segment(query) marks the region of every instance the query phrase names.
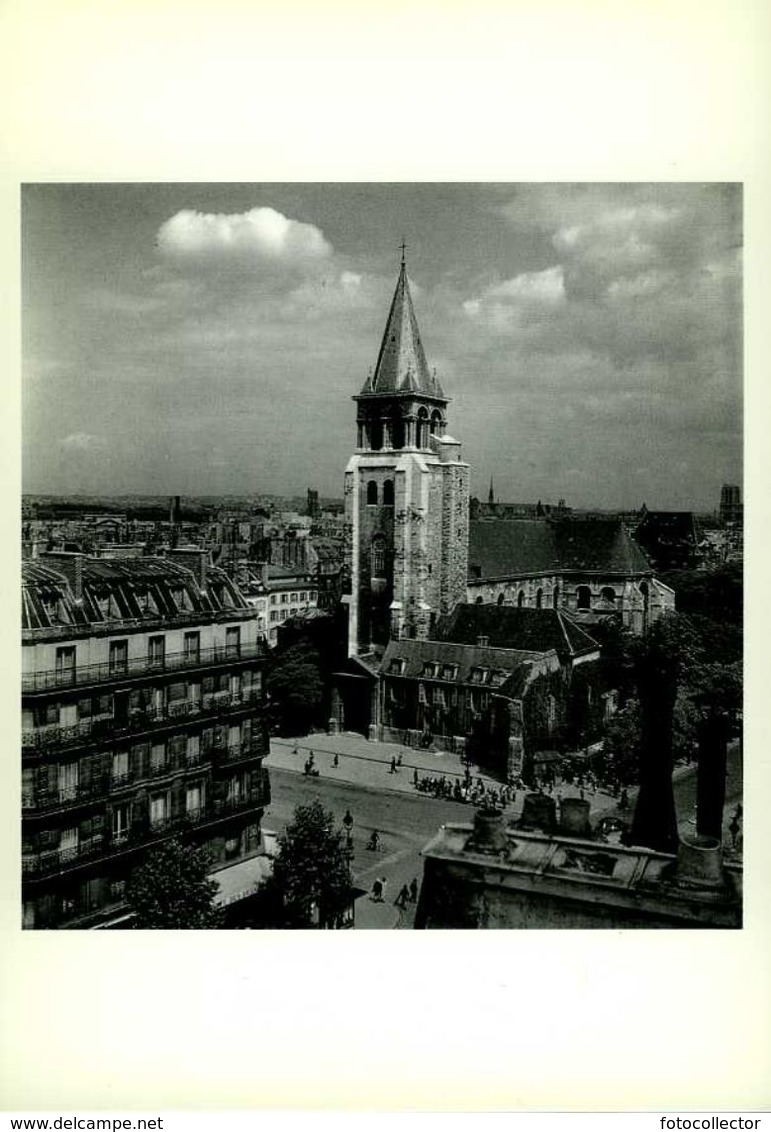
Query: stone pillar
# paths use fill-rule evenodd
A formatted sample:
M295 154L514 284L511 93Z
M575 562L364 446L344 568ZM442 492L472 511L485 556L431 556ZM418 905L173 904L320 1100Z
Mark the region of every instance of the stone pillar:
M336 734L344 729L344 708L342 698L336 685L332 687L331 698L331 713L328 726L328 732L331 734Z
M391 449L393 446L392 423L390 417L385 417L381 419L382 431L382 447L385 449Z
M414 448L416 443L416 418L413 416L408 416L405 421L405 447L410 448Z

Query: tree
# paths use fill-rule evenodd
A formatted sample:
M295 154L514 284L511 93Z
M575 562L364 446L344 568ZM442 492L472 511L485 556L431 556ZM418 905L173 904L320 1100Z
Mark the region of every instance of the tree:
M641 725L639 701L633 697L607 722L605 733L605 758L604 769L606 777L615 778L621 788L638 785L640 772L640 743Z
M318 650L306 640L299 640L275 657L269 676L272 722L281 734L306 734L315 723L321 722L323 716L324 682L322 675L322 659Z
M348 854L343 845L342 831L334 829L334 815L325 809L317 798L310 804L297 806L292 821L280 836L272 877L266 883L267 895L272 895L281 923L274 926L294 928L308 928L317 923L322 927L335 927L352 900L353 888Z
M213 906L213 899L218 889L217 882L207 879L208 859L203 851L183 844L176 837L151 852L145 861L134 873L127 888L126 900L134 912L136 927L150 929L210 929L221 925L221 911Z

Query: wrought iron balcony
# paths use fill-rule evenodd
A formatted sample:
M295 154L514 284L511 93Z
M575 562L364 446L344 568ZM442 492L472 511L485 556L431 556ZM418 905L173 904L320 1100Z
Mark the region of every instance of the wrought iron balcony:
M266 806L270 801L270 786L267 771L263 771L255 789L239 797L211 801L199 809L153 822L146 818L111 836L98 838L64 849L47 850L22 856L22 876L28 879L38 879L67 871L101 857L110 858L120 853L136 849L177 833L182 833Z
M267 755L266 745L259 735L246 742L230 744L223 738L214 742L194 755L185 754L181 759L168 759L149 767L146 773L127 772L121 775L103 774L86 784L80 784L71 791L48 790L38 791L22 799L22 812L25 819L62 810L69 810L85 804L107 798L110 794L131 789L141 783L160 778L195 772L213 760L220 767Z
M236 645L217 646L168 654L160 658L147 656L90 665L82 665L22 674L22 693L32 693L64 688L81 687L154 675L236 663L240 661L265 657L265 644L261 641Z
M107 741L158 729L178 721L201 719L213 719L235 713L264 702L262 690L253 690L236 694L226 693L215 693L195 702L186 701L167 705L163 709L147 708L132 712L123 720L107 717L85 720L70 726L52 726L22 733L22 754L31 755L88 745L101 740Z

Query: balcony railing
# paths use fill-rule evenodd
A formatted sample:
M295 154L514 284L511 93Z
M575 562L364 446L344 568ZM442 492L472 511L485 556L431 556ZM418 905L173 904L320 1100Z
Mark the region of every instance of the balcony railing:
M22 874L25 878L36 879L62 872L100 857L107 857L177 833L182 833L213 822L267 805L270 800L270 788L267 772L263 772L258 786L250 793L242 797L214 801L196 810L151 823L148 819L136 823L131 827L103 838L95 839L64 849L49 850L24 856L22 860Z
M55 790L38 791L22 800L22 813L27 817L69 809L108 797L111 793L130 789L143 782L160 778L199 770L205 763L214 760L217 766L224 766L267 755L266 745L259 736L246 742L229 744L224 738L214 742L194 755L185 754L181 759L169 760L150 766L145 773L128 772L120 775L102 775L86 784L80 784L72 791L62 792Z
M88 720L66 727L54 726L22 733L22 749L24 754L32 754L59 749L77 747L103 739L110 740L155 729L165 724L192 719L215 718L234 713L262 702L263 694L261 690L250 690L240 693L216 693L197 701L186 701L167 705L161 709L147 708L132 712L123 720L117 720L111 717Z
M22 691L29 693L62 688L79 687L154 674L163 674L264 657L266 651L262 641L237 645L217 646L168 654L161 658L147 656L90 665L82 665L22 674Z

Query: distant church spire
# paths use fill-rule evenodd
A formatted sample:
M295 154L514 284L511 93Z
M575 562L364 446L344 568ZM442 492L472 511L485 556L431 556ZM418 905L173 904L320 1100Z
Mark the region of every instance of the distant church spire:
M489 505L494 505L495 501L494 488L493 479L491 476L488 500Z

